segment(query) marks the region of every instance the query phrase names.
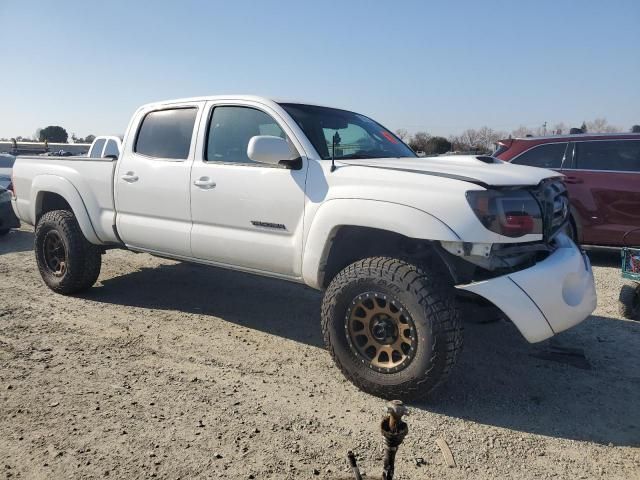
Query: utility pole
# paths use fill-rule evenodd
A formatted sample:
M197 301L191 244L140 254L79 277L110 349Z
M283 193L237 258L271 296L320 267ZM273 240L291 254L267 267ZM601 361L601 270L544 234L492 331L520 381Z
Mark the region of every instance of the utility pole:
M542 126L543 128L543 136L546 136L547 122L548 121L545 121Z

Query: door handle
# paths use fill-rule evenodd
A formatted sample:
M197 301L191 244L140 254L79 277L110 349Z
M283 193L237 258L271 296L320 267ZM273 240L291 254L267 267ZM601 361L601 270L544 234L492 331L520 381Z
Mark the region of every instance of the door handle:
M200 177L199 179L194 181L194 185L200 188L205 189L209 189L214 188L216 187L216 183L208 177Z
M578 177L572 176L568 176L563 180L568 184L579 184L584 183L584 180Z
M129 171L131 172L126 172L121 178L125 181L131 183L138 181L139 177L133 172Z

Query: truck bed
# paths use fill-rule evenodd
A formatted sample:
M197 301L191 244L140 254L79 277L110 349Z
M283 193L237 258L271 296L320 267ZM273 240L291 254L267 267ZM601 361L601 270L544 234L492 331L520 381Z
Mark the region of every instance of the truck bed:
M18 217L28 224L35 225L42 197L37 192L43 184L49 186L45 190L52 192L59 190L65 190L78 200L80 208L85 210L95 237L91 242L105 244L120 243L114 228L115 216L113 186L116 160L109 158L65 157L18 156L13 169L13 179L15 194L15 207Z

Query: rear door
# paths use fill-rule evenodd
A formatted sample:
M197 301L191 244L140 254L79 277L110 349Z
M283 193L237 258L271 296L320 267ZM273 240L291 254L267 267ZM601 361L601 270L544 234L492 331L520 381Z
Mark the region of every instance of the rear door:
M582 227L582 239L585 244L617 246L623 245L623 238L626 233L640 228L640 140L591 140L575 142L574 161L570 168L565 169L566 181L573 204L585 221ZM627 235L627 240L629 244L640 245L640 230Z
M132 125L138 125L137 132L130 132L122 153L115 178L115 189L118 233L127 246L161 253L191 257L190 240L191 221L190 200L190 171L196 143L195 131L204 102L191 102L139 112Z

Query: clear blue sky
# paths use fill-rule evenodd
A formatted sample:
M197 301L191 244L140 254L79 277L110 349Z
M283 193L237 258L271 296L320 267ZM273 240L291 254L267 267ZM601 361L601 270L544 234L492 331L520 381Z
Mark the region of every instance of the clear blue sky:
M225 93L248 93L306 100L355 110L370 115L392 129L426 130L434 134L448 134L483 125L505 130L562 121L574 125L601 116L626 129L640 121L640 1L550 1L331 1L248 0L204 1L88 1L63 0L49 1L0 0L0 137L32 135L36 128L56 123L81 136L124 132L130 115L142 103L170 98Z

